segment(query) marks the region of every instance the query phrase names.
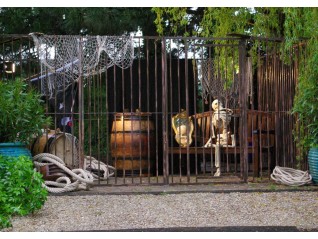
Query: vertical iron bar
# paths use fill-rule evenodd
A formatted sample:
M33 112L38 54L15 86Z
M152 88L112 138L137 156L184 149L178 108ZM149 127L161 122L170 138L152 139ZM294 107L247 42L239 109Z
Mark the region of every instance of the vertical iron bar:
M178 42L177 47L178 54L177 65L177 85L178 103L177 111L180 112L181 110L181 91L180 72L180 42ZM181 172L182 168L181 167L182 163L181 146L179 145L178 163L179 177L179 182L181 182L182 173ZM174 162L174 158L172 155L172 161L171 165L172 165L171 171L172 177L172 184L174 181L174 170L173 166ZM171 95L170 93L171 100L173 95L172 91L173 89L171 85L170 91L171 89ZM173 133L171 134L172 138L171 136L172 143L174 141L173 137ZM172 106L171 109L172 110L173 110Z
M138 57L139 55L138 63L138 69L139 95L139 102L138 107L141 113L142 111L142 93L141 86L142 88L141 73L141 40L139 37L138 48ZM139 179L141 184L142 182L142 159L143 161L142 154L143 154L142 150L142 144L141 137L139 137ZM141 114L139 114L139 127L138 131L140 136L142 134L141 129Z
M192 64L194 76L193 87L193 92L194 112L192 113L197 114L197 91L198 85L197 68L196 53L196 49L194 45L193 53L193 57ZM198 163L197 146L197 142L195 137L195 143L194 141L195 149L195 181L197 184L198 180ZM194 131L197 132L196 127L196 125L194 121L193 123L195 124L194 127Z
M158 115L159 114L158 109L158 69L157 50L157 38L154 43L155 47L154 51L155 59L155 113L156 111L155 118L155 129L156 141L155 139L156 144L155 148L156 156L155 165L156 181L158 184L159 180L159 168L158 170L159 164L159 149L158 145L159 141L159 137L158 132L159 132L158 123L159 120Z
M166 38L162 37L162 50L161 55L162 67L161 65L162 71L162 123L163 143L163 172L164 184L169 184L169 174L168 155L168 135L167 124L168 126L167 103L166 99L167 97L167 76L166 63L167 65L166 58Z
M116 120L117 120L116 116L117 106L117 96L116 91L117 93L116 75L116 67L114 64L113 68L113 72L114 90L114 100L113 98L114 106L114 112L112 112L113 114L113 122L114 128L113 126L112 132L114 136L114 151L115 153L118 149L117 148L117 124ZM114 165L117 169L118 159L117 153L116 153L113 160L114 160ZM117 170L115 170L115 184L119 183L118 182L118 177Z
M247 86L246 77L246 43L244 39L241 39L239 45L239 58L240 80L241 83L240 88L240 99L241 107L240 105L241 111L241 130L242 140L241 142L243 146L243 153L241 158L243 178L244 182L247 182L248 178L248 172L247 168L248 164L248 152L247 131L247 91L246 84Z
M105 131L106 137L106 148L107 146L106 155L106 164L109 165L110 165L109 153L108 153L110 149L110 141L109 137L110 133L109 128L109 111L108 94L108 72L106 69L105 74L105 114L106 120L105 118L106 129L106 133ZM106 182L108 185L109 183L109 177L107 177ZM106 63L107 61L107 55L106 57ZM108 67L107 68L108 70Z
M189 116L189 88L188 65L188 42L186 38L185 40L185 78L185 86L186 108L187 116ZM186 160L187 170L187 181L189 184L190 180L190 161L189 148L189 144L187 144L187 156ZM187 132L187 137L190 137L189 136L189 127L186 128ZM189 141L189 139L187 138L188 143Z
M87 96L88 106L86 110L86 111L88 114L88 128L89 128L88 132L88 136L89 140L88 143L89 151L89 155L92 155L92 112L91 108L92 102L92 81L88 80L87 85L88 94Z
M129 112L133 113L133 101L135 94L134 96L133 85L133 73L131 68L130 71L130 103L131 101L130 105L130 109ZM133 140L133 134L132 132L134 131L132 122L131 121L130 137L130 141L132 144ZM133 160L135 159L131 158L130 160L132 167L133 168ZM132 184L134 181L134 177L132 176ZM133 174L133 169L132 170L132 174ZM125 113L125 110L124 111Z
M211 70L210 76L213 80L213 81L222 79L220 75L219 77L220 67L220 59L218 58L218 54L215 54L216 50L214 48L212 54L212 48L216 47L218 46L209 46L208 51L208 72L210 72ZM211 94L209 94L208 107L208 108L211 113L210 112L210 117L211 121L209 122L210 124L210 136L212 136L212 131L213 131L212 127L214 127L212 123L213 114L213 110L211 105L214 99L220 99L219 94L215 96L213 99ZM212 176L214 172L213 173L216 157L215 158L213 154L213 150L211 146L209 150L210 151L209 155L210 159L210 175ZM217 59L217 72L215 69L215 65L214 61L216 61ZM219 129L215 129L216 135L220 132L216 131ZM218 139L220 138L216 137L216 141L220 140ZM221 158L220 160L220 168L221 166Z
M126 159L126 150L128 147L128 151L130 152L132 151L131 146L131 144L129 145L126 144L126 135L130 133L127 132L132 129L127 129L125 122L126 118L125 117L126 112L125 107L125 91L124 86L125 88L124 78L122 70L121 71L121 94L122 112L122 120L121 122L122 124L123 150L124 151L122 159L123 177L123 182L125 185L127 178L126 180L126 169L127 171L129 175L129 171L128 167L127 170L126 167L126 160L128 165L130 159L132 162L132 158L129 159L129 155ZM133 169L132 167L131 172L132 174ZM116 65L114 65L114 68L116 68Z
M84 91L83 93L84 86L83 81L82 56L82 48L83 50L82 43L83 39L84 38L80 37L79 46L79 78L78 82L79 92L79 146L80 164L80 168L83 168L84 166L84 147L83 149L84 141Z
M263 85L263 73L264 65L262 61L261 60L261 48L259 43L259 41L257 45L260 47L258 47L257 58L257 65L259 66L257 70L257 80L258 78L257 85L257 96L258 105L257 107L259 113L262 109L261 99L262 100L261 94L261 90ZM261 129L260 125L260 121L258 118L257 125L257 129L259 130ZM259 159L261 162L261 147L259 150L259 155L260 155ZM259 142L258 142L259 144L261 143ZM252 174L255 175L255 173Z
M104 138L105 131L104 133L103 130L103 115L104 117L103 110L103 99L102 95L103 91L102 85L103 87L101 73L100 73L96 75L96 76L99 86L98 90L99 94L98 93L99 98L98 117L98 130L97 149L97 159L98 163L97 167L98 171L98 182L100 185L100 181L101 173L100 168L101 164L102 156L103 155L101 151L102 147L102 138ZM94 79L94 77L91 78Z
M170 108L169 113L170 111L171 115L169 115L169 119L171 119L173 115L174 112L173 111L174 107L173 106L173 89L174 89L173 84L174 82L172 76L172 54L171 56L172 49L171 47L172 43L172 39L170 39L170 41L169 48L170 46L169 53L169 60L166 62L169 62L170 67L169 68L169 90ZM174 157L172 152L170 156L171 158L171 160L169 160L169 168L171 175L171 183L174 183ZM171 136L170 139L171 145L173 145L174 141L172 129L172 127L171 126L169 131ZM180 85L179 82L179 78L178 76L177 82L178 94L179 94ZM178 58L178 65L179 63L179 56ZM179 74L179 67L177 70ZM178 105L180 106L180 102ZM176 47L179 47L179 43L178 46Z
M150 135L150 118L151 116L149 114L150 110L149 103L150 94L149 77L149 39L146 39L146 66L147 64L146 71L146 76L147 94L147 117L147 140L148 138L147 147L148 151L147 152L147 171L148 183L150 183L151 165L151 158L149 157L153 156L151 154L153 145L150 145L150 139L152 139L153 135Z

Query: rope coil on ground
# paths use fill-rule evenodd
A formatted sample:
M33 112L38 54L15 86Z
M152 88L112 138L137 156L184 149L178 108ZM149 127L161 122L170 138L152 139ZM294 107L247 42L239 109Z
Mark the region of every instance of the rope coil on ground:
M56 181L45 181L43 187L45 187L49 192L54 193L60 193L73 191L77 189L88 189L89 185L93 183L94 179L98 178L98 175L92 173L87 170L81 169L80 168L71 170L65 166L64 161L55 155L47 153L41 153L33 157L33 162L36 167L39 167L47 165L53 165L53 164L57 166L65 172L72 177L73 183L70 178L66 176L59 177ZM104 164L89 156L86 156L84 160L84 168L87 168L88 165L90 169L91 168L96 168L96 162L99 163L99 170L104 170L104 175L102 179L106 179L114 174L115 168ZM86 161L88 160L92 160L92 162ZM114 171L110 173L110 170Z
M285 167L276 166L273 171L271 175L271 179L272 179L278 183L280 183L291 186L300 186L313 183L312 182L312 177L309 173L308 171L303 171Z
M95 179L98 179L105 180L115 174L115 168L109 165L103 164L105 163L100 162L93 157L91 156L85 156L84 159L84 163L86 170L90 170L89 171L93 170L104 171L103 176L101 179L100 176L92 172L91 173Z

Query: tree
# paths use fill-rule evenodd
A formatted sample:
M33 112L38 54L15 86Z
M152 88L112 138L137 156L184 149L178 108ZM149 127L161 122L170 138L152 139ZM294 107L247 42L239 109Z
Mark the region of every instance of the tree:
M214 37L224 37L231 33L245 34L252 36L260 36L272 38L285 37L285 50L288 50L292 45L297 44L304 38L312 40L318 37L317 18L317 8L275 8L271 7L255 8L232 7L226 8L214 8L209 7L205 8L151 8L156 15L155 23L159 35L178 35L191 36Z
M318 122L317 118L318 110L318 102L317 98L318 90L318 72L317 68L318 60L318 8L291 8L285 7L283 8L203 8L194 9L188 8L152 8L157 15L155 22L157 27L157 31L161 36L170 33L176 35L214 37L224 37L230 33L238 33L258 37L258 36L274 38L279 37L284 39L282 51L282 55L289 56L290 49L296 44L305 44L306 48L305 54L300 56L300 66L296 95L294 103L293 112L298 115L302 125L300 132L303 133L300 137L300 146L310 147L318 147ZM302 42L305 38L306 42Z
M75 35L79 34L84 35L119 35L130 32L137 31L139 27L143 32L144 35L152 35L156 33L156 29L154 23L155 15L151 10L151 8L0 8L0 32L3 34L27 34L31 32L41 32L47 34Z

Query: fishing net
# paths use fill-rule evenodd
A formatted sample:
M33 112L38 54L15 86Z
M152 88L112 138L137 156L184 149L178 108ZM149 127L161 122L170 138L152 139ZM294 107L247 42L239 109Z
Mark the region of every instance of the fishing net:
M200 81L202 86L202 94L205 101L207 101L210 95L213 99L219 99L224 102L225 106L231 108L235 108L238 106L239 90L239 81L238 74L230 70L236 67L230 66L225 69L220 70L220 67L216 61L210 58L200 60L199 64L201 65L201 77ZM247 57L245 72L247 92L250 99L253 97L253 84L252 63L252 59Z
M110 67L115 65L124 69L128 68L132 65L134 57L134 46L132 36L77 36L55 35L45 35L31 34L38 52L39 57L41 64L41 75L39 78L41 81L41 94L53 96L54 92L64 91L69 86L80 77L88 78L90 76L104 72Z
M224 72L221 71L217 65L216 67L216 63L213 59L209 58L200 60L201 70L201 75L202 95L205 101L207 101L210 95L214 99L218 99L222 101L228 107L232 108L236 107L237 102L238 98L238 78L237 74L233 73L231 74L232 78L230 81L227 77Z

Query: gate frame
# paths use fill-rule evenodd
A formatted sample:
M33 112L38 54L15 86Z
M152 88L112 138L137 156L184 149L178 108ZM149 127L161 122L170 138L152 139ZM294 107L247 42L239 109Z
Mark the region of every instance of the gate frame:
M239 72L238 76L239 84L239 108L242 113L242 119L240 122L240 128L242 133L240 133L240 142L243 142L243 147L241 147L241 151L240 170L241 177L245 183L248 181L248 153L247 118L248 102L246 70L246 64L247 60L246 51L246 39L251 38L243 35L242 36L228 37L227 39L235 40L239 41L238 46ZM176 37L162 37L161 43L162 47L161 59L162 65L162 95L166 97L162 97L163 124L162 128L163 134L163 170L164 184L169 184L169 149L168 137L169 133L168 124L168 112L167 97L168 87L167 80L168 82L167 69L167 63L166 40L169 39L173 39ZM187 167L187 171L188 183L190 180L190 174L189 170L190 168L190 164L189 153L187 153L187 157L186 161ZM188 80L186 75L185 83L186 85L186 111L189 107L188 96ZM185 43L185 67L187 70L187 53L188 45L189 44ZM180 39L187 39L187 37L180 37ZM197 38L200 39L209 39L207 38Z
M240 124L241 129L240 140L243 144L241 150L241 159L240 163L241 169L241 177L246 183L248 178L248 154L247 131L247 123L248 97L246 84L247 82L246 65L247 57L246 52L247 40L257 40L265 42L275 41L278 42L284 40L280 38L250 37L252 36L233 34L226 38L220 38L184 37L139 37L145 39L156 39L161 42L161 60L162 99L162 123L162 129L163 135L162 139L163 147L163 172L164 184L170 184L169 179L169 154L168 150L169 142L169 130L168 126L169 114L168 108L169 108L168 101L169 97L167 93L169 88L168 83L168 63L166 47L166 39L189 39L196 40L194 39L210 40L231 39L239 42L239 49L238 47L239 59L239 108L242 113L242 120ZM78 95L79 103L79 149L82 160L84 157L84 128L84 87L83 76L80 75L79 80L79 97ZM2 42L3 46L17 40L24 38L30 38L29 36L23 35L18 35L10 34L12 35L7 35L9 40ZM277 105L275 108L275 121L278 121L280 112ZM20 66L22 70L22 64L25 60L29 61L31 59L23 59L21 54L19 56ZM275 73L279 78L282 70L278 69ZM185 44L185 51L189 50L187 44ZM187 154L187 167L189 163L189 157ZM276 162L277 164L278 153L276 150ZM83 161L80 159L80 166L83 166ZM279 102L275 99L275 107ZM29 79L31 76L29 75L30 71L27 71ZM282 78L279 83L284 83ZM276 122L275 128L279 127ZM188 67L186 60L185 67ZM187 107L188 109L189 102L187 102ZM277 130L275 136L277 139ZM295 71L297 76L297 68ZM305 168L307 164L305 160ZM186 54L186 59L188 59ZM158 56L158 61L160 57Z

